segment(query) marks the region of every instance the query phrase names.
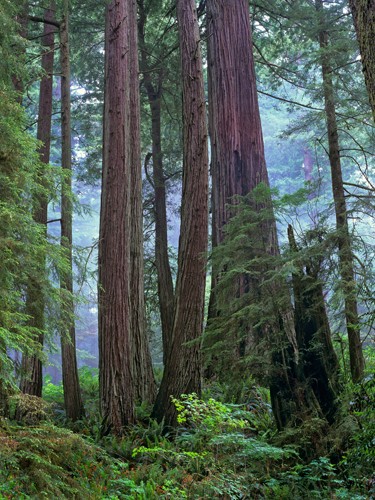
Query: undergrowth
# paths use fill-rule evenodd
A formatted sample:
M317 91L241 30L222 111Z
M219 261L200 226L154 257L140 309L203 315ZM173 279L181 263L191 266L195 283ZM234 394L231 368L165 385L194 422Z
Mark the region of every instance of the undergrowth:
M361 385L351 389L344 418L323 438L322 455L303 461L301 451L327 429L320 421L309 421L304 428L290 429L283 435L278 434L274 427L266 392L254 386L247 391L246 404L229 404L219 400L225 389L212 386L201 400L193 393L173 400L178 412L178 429L166 436L162 425L148 418L148 408L138 408L139 423L127 429L126 436L120 440L109 436L100 440L98 431L99 419L97 396L97 373L85 369L81 378L87 411L85 419L73 425L66 421L61 405L62 388L47 382L45 393L47 402L23 400L25 421L17 424L3 419L0 423L0 499L52 498L83 499L151 499L155 498L188 499L220 498L227 499L264 498L291 499L330 498L351 500L373 498L375 494L375 379L370 377Z

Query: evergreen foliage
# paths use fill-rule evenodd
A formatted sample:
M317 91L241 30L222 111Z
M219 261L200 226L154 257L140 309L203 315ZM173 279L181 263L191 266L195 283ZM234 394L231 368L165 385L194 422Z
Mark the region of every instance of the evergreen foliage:
M119 427L121 437L103 436L98 383L104 372L96 367L97 294L96 289L96 251L100 196L104 87L104 14L108 1L69 1L72 81L72 191L67 202L74 210L73 245L74 287L82 297L75 310L62 314L73 301L72 292L59 290L58 282L69 270L69 262L60 246L61 188L71 176L60 171L61 156L59 66L53 72L52 166L39 163L40 144L35 140L41 72L43 13L46 6L41 2L26 3L0 0L0 499L52 498L103 499L203 498L362 499L375 497L375 392L374 309L375 283L374 209L375 135L352 18L346 1L324 2L320 20L313 1L250 0L255 62L266 153L271 189L261 183L252 193L229 200L224 242L200 258L220 271L215 290L218 315L208 320L203 337L186 342L187 325L199 317L189 309L181 325L181 343L173 354L185 376L194 351L198 375L201 356L207 366L201 394L164 394L163 399L173 418L166 419L162 408L154 421L149 399L137 403L129 421ZM182 169L182 134L181 69L175 2L164 0L124 0L125 6L138 9L140 75L132 80L141 95L141 145L142 149L146 312L151 343L157 386L163 378L160 301L155 253L156 188L165 189L165 248L171 270L172 296L176 282L178 226ZM355 385L350 379L350 347L347 340L344 311L347 289L340 279L339 246L344 233L335 224L321 68L322 56L330 60L350 246L353 250L354 290L358 302L359 324L366 363L364 379ZM77 315L81 317L78 356L91 364L78 369L85 412L75 423L68 418L54 337ZM44 364L43 398L21 393L17 387L22 376L19 364L20 355L35 356ZM43 330L34 327L27 303L29 285L33 284L45 315ZM205 0L198 7L204 74L206 80L206 43L211 31L205 23ZM36 199L49 199L48 238L43 225L35 221ZM135 365L126 365L135 396L138 391L136 371L140 351L130 341L129 350ZM268 228L276 218L281 253L269 251ZM56 1L55 51L57 55L59 28L66 2ZM287 335L282 313L294 315L295 339ZM115 382L123 374L124 362L106 367ZM280 424L279 409L275 403L275 384L279 401L290 418ZM196 242L185 223L180 232L187 246ZM143 250L124 232L130 255ZM191 197L183 202L188 209L198 189L192 175ZM136 321L142 322L145 311L130 307ZM330 42L319 47L319 34L324 29ZM136 116L128 122L130 134L136 130ZM155 176L154 161L159 155L161 171ZM198 290L197 281L192 280L187 292ZM177 298L178 305L190 307L190 301ZM119 399L119 413L124 411L122 390ZM134 196L134 185L129 181L127 194ZM245 283L244 293L238 294L238 281ZM133 232L135 218L128 214L129 226ZM43 349L38 339L44 334L47 341ZM123 274L121 268L112 270L115 277ZM190 223L200 229L197 215ZM178 377L172 366L170 381ZM196 81L187 73L187 85ZM185 257L177 264L185 270ZM233 68L227 69L230 77L236 76ZM155 136L156 119L161 130Z

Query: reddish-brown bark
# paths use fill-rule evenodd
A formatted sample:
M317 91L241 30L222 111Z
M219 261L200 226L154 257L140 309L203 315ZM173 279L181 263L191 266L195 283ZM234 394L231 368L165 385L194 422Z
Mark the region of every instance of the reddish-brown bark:
M139 83L138 48L137 10L137 0L129 0L129 62L130 78L129 82L130 136L130 149L131 205L130 244L130 280L131 320L131 332L134 345L133 366L136 396L139 401L155 402L156 389L146 328L144 298L143 232L142 178L141 163L140 138L140 106Z
M247 0L207 0L207 21L210 131L212 151L213 207L213 245L218 245L225 240L224 228L232 216L229 204L235 195L247 196L261 182L268 186L268 181L257 95L248 4ZM329 340L326 329L319 339L316 334L319 328L325 325L324 318L308 322L308 307L318 307L323 314L320 289L314 294L305 294L305 288L301 287L298 313L292 309L286 283L279 279L270 280L266 286L263 278L278 266L269 259L256 273L257 277L253 277L250 272L241 276L236 284L238 298L247 293L248 301L255 300L270 304L268 321L257 318L256 323L262 323L260 328L244 320L248 336L255 348L268 342L272 364L269 375L271 398L275 418L279 429L312 415L331 416L335 413L334 400L330 392L325 409L321 407L325 392L330 383L330 374L325 363L333 351L329 349ZM276 224L272 212L270 198L259 203L252 200L251 208L256 211L267 207L267 218L259 222L249 251L249 263L254 257L259 267L266 256L278 256ZM309 368L305 372L303 365L304 351L312 346L314 340L327 347L327 357L323 357L319 365L322 369L321 379L315 388L311 382L309 369L318 360L313 351L309 352ZM214 285L220 269L213 269ZM232 298L226 295L223 301L230 302ZM244 346L240 345L240 354L245 352ZM213 314L221 314L217 306ZM269 354L259 351L259 355ZM305 326L308 332L305 336Z
M375 49L374 45L375 35L375 0L349 0L349 3L352 13L361 55L362 65L364 75L374 120L375 120Z
M112 431L117 434L122 434L124 426L134 421L134 402L135 398L131 365L130 304L130 244L127 232L130 226L129 143L129 43L127 34L128 28L128 0L114 0L106 8L105 63L105 93L104 116L103 169L99 251L99 373L101 410L103 421L103 434Z
M200 392L201 388L199 341L203 326L205 279L205 254L207 249L208 199L208 159L206 113L199 31L195 4L194 0L177 0L177 16L179 28L179 41L181 56L183 95L183 123L184 127L183 148L183 183L181 217L181 229L178 258L178 272L176 285L174 318L171 348L167 355L161 387L152 414L159 420L164 419L166 426L176 424L176 412L169 396L179 397L183 393Z
M141 203L132 195L134 174L139 196L139 180L131 165L132 160L138 161L139 145L131 142L139 140L138 119L137 74L135 56L130 54L136 43L131 30L135 29L134 6L133 0L114 0L107 6L106 13L105 58L105 87L102 196L99 242L99 373L101 411L103 420L102 433L112 432L120 436L128 424L135 422L134 406L137 396L142 396L137 387L140 365L136 368L135 364L149 361L134 351L140 347L134 338L133 327L139 334L143 320L143 310L132 311L132 307L143 308L138 295L135 299L130 296L133 289L138 294L141 284L133 280L141 280L141 251L130 238L135 238L140 246L140 220L133 221L131 217L139 217L140 207L131 205ZM133 259L138 267L135 271L130 270ZM133 223L139 225L135 232L131 227Z
M207 0L207 26L209 97L209 127L211 143L212 207L212 240L213 248L223 242L225 225L231 217L231 210L229 205L235 203L235 195L244 196L248 194L260 183L269 184L264 152L264 148L255 78L255 71L252 50L252 36L250 27L248 3L244 0ZM209 319L221 314L216 296L217 277L220 271L214 267L212 271L212 286L209 311ZM272 253L277 252L277 241L275 221L270 220L264 234L268 240L264 246ZM252 286L246 276L242 275L237 280L235 294L238 299ZM238 356L244 354L249 339L234 338L230 340L236 348ZM207 346L211 341L207 340Z

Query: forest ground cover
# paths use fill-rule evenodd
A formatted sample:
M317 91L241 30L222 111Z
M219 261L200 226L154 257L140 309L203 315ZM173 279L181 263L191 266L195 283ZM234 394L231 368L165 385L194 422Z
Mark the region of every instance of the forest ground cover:
M87 417L73 424L66 421L63 409L63 387L46 381L44 401L34 397L17 396L13 403L23 407L23 421L2 420L0 427L0 499L34 498L121 499L183 498L278 498L283 499L316 498L365 499L375 496L375 380L371 373L357 388L348 387L341 403L341 419L329 430L321 419L310 419L305 425L279 433L275 430L267 391L255 385L251 378L244 383L241 396L243 403L228 402L229 387L212 382L205 390L201 400L194 393L174 400L178 415L178 427L169 433L157 422L149 418L149 407L137 407L138 424L130 427L122 440L111 436L100 438L100 421L97 396L97 372L85 367L80 370Z

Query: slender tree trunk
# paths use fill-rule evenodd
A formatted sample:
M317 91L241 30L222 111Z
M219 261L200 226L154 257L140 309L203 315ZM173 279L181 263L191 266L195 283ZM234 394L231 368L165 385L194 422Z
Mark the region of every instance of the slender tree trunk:
M42 143L39 150L41 163L47 165L50 160L50 153L52 110L53 70L54 58L54 35L55 29L51 24L45 23L42 43L45 48L42 58L42 68L44 75L40 83L37 139ZM46 262L45 253L38 256L40 260L38 276L30 277L27 292L26 307L27 313L30 317L30 326L42 332L45 326L44 318L45 300L43 288L43 276L46 280ZM42 361L36 356L22 355L20 390L24 393L42 397ZM46 240L47 234L47 220L48 198L46 193L41 193L35 201L33 217L35 222L43 226L43 235ZM54 20L54 13L55 5L51 3L50 8L45 10L44 16L47 21ZM40 185L46 187L45 170L40 171ZM43 347L44 334L40 332L38 340Z
M313 177L312 173L313 169L313 160L310 148L307 145L304 149L304 157L303 164L304 172L305 182L311 183L313 181Z
M374 121L375 119L375 48L374 44L375 36L375 0L349 0L349 3L352 13L361 55L363 71L370 103L372 110Z
M176 412L169 396L179 397L182 393L201 392L201 367L199 338L202 334L204 309L205 279L205 254L207 250L208 225L208 159L206 113L199 31L195 0L177 0L177 6L183 89L183 118L184 130L183 153L183 185L181 215L181 229L178 259L178 271L176 288L174 318L171 348L166 359L163 377L152 415L160 421L164 418L166 426L176 425Z
M1 359L7 357L7 349L4 340L0 337L0 356L1 354L0 361L0 417L4 417L9 418L9 389L5 381L5 372L6 372L4 364Z
M129 0L113 0L106 8L105 61L105 83L102 191L99 242L99 377L101 412L103 421L102 428L103 435L111 431L120 436L127 425L135 421L134 405L136 396L134 386L132 360L134 347L131 334L130 265L130 237L131 232L130 183L130 97L129 80L130 76L129 45Z
M314 163L312 154L310 149L307 145L304 149L304 157L303 164L305 181L308 185L310 190L312 188L314 180L313 175L313 169ZM316 228L318 221L318 215L316 210L316 206L312 205L309 214L311 220L310 224L312 228ZM314 188L314 191L310 191L308 198L311 202L317 196Z
M153 164L153 179L155 196L154 201L155 229L155 256L158 284L158 294L162 331L163 355L164 361L167 357L167 352L171 345L171 338L173 322L174 295L173 282L168 253L168 231L166 201L166 189L163 165L163 160L161 130L161 105L163 72L161 68L156 69L158 85L152 84L151 71L145 45L145 35L146 15L143 2L140 2L139 34L141 45L141 60L144 85L147 94L151 115L152 160Z
M319 40L321 51L321 58L322 72L329 152L329 158L331 169L332 186L336 218L336 224L338 235L339 262L344 298L344 309L348 334L351 375L354 382L358 382L363 378L364 362L360 333L360 326L358 314L357 300L352 248L348 225L346 204L341 165L339 141L335 107L334 92L332 77L332 70L329 53L329 37L325 25L323 0L316 0L315 4L319 17L320 27Z
M62 163L63 175L61 201L61 244L64 250L67 265L61 276L62 307L63 313L62 319L65 327L62 329L61 336L62 369L64 396L66 414L69 419L78 420L83 416L84 412L79 384L75 340L75 326L73 292L72 231L73 208L72 199L72 171L71 154L70 81L69 34L68 28L69 14L69 0L64 0L64 11L60 29L61 84L62 157Z
M138 46L137 11L137 0L129 0L129 49L130 85L129 90L130 94L130 150L131 202L130 249L130 271L131 329L134 345L133 368L134 374L136 397L140 401L154 402L156 395L156 386L154 378L148 338L146 332L146 324L144 298L144 274L143 251L143 215L142 192L142 175L140 141L140 106L139 83Z

